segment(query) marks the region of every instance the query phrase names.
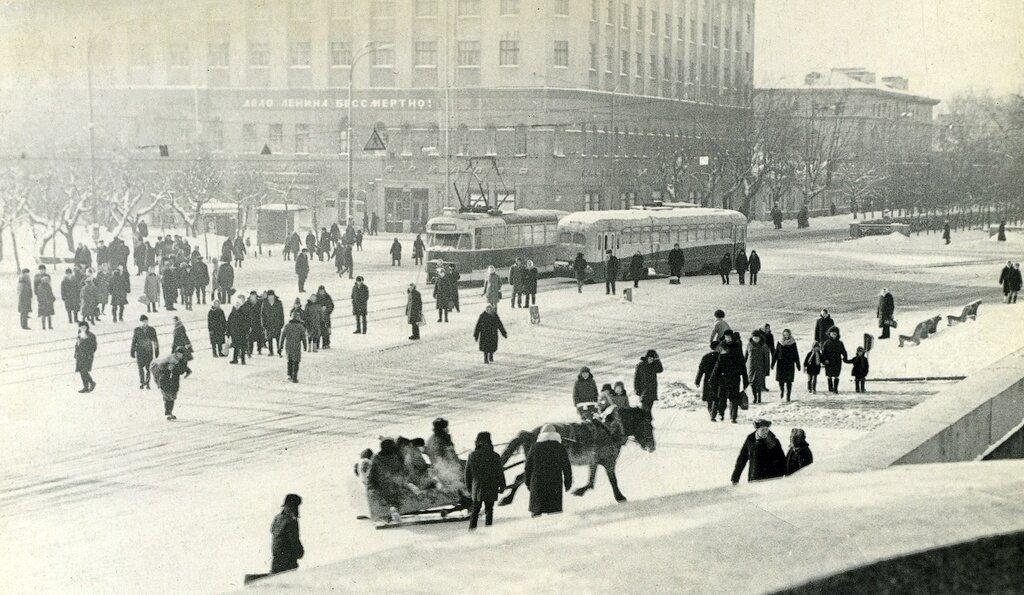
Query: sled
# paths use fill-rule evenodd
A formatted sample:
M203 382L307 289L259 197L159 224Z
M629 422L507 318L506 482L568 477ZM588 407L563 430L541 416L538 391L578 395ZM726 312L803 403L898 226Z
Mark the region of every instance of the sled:
M452 506L420 510L401 514L401 520L398 522L386 522L377 524L375 528L379 530L424 525L469 521L469 514L459 514L451 517L452 513L465 512L466 508L460 504ZM440 515L435 517L431 515Z
M258 574L245 574L243 584L248 585L260 579L270 576L270 573L260 573Z

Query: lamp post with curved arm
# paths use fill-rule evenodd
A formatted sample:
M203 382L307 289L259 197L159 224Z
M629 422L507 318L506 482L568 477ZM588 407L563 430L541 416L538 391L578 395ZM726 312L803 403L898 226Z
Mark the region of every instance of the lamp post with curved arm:
M359 51L352 55L349 62L349 73L346 130L347 154L347 179L346 212L345 223L348 224L352 219L352 207L353 187L352 178L353 172L352 113L354 70L358 61L375 51L393 46L391 44L369 41ZM364 202L364 212L366 207Z

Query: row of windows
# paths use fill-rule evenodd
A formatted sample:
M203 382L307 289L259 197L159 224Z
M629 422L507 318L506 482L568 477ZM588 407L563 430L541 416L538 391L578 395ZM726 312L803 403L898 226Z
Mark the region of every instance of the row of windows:
M309 21L314 17L312 0L288 0L287 7L288 18L293 21ZM490 3L483 0L455 0L453 4L458 17L481 17L483 7L489 7ZM252 21L263 22L271 20L272 14L271 0L249 0L248 18ZM413 0L413 14L417 17L434 17L439 15L439 7L447 5L444 0ZM396 16L397 0L371 0L369 13L372 18L392 18ZM353 14L354 4L352 0L331 0L331 18L339 20L349 19ZM521 0L499 0L499 14L503 16L512 16L521 14ZM565 16L569 14L570 0L551 0L552 8L555 14ZM226 20L227 16L225 8L219 4L210 8L209 21L220 22Z
M475 230L476 249L492 249L522 247L549 244L555 243L558 236L557 223L519 224L502 227L495 227L479 228Z
M598 250L602 249L603 235L616 235L616 246L643 246L652 244L658 244L662 246L669 246L675 243L695 242L709 240L716 240L743 241L745 234L745 227L728 224L699 224L695 225L682 225L645 227L640 229L625 229L617 234L599 234L596 239ZM586 238L584 234L562 231L558 242L575 244L581 246L586 245Z

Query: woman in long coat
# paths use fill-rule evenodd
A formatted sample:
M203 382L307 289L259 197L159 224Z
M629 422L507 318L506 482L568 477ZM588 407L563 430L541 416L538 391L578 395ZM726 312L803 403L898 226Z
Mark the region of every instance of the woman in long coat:
M771 367L771 355L770 350L764 342L764 334L759 330L753 333L749 342L746 356L748 367L748 376L753 397L753 404L761 403L761 396L765 386L765 381Z
M95 283L98 305L100 314L105 314L105 309L110 297L110 280L111 274L108 265L105 263L100 265L95 276Z
M839 387L839 377L841 373L843 363L849 363L848 354L844 344L840 339L840 330L836 327L832 327L828 332L828 337L822 346L822 352L821 359L827 378L830 392L834 393L838 393Z
M21 329L29 329L28 324L28 316L32 310L32 281L29 275L29 269L24 269L18 281L18 311L20 315L21 325Z
M86 321L79 322L79 331L75 347L75 357L76 367L75 371L80 374L83 384L83 388L78 392L83 393L91 392L95 388L96 384L90 375L93 364L94 356L97 349L97 341L95 336L89 329L89 325Z
M304 321L307 332L311 352L317 352L319 349L322 332L323 317L322 312L322 308L316 299L316 295L314 294L308 298L304 312Z
M880 294L877 312L878 324L881 329L880 339L886 339L890 337L890 328L894 323L893 319L895 306L894 303L894 298L888 289L883 289Z
M637 288L639 284L639 280L643 278L645 271L644 258L640 251L637 251L631 258L629 266L629 274L634 284L634 288Z
M780 399L784 396L787 401L791 401L792 386L796 371L801 370L800 358L796 342L789 329L784 329L781 338L776 347L776 357L773 363L776 370L776 379L780 388Z
M502 337L507 338L507 333L505 328L493 305L489 304L479 317L474 330L474 340L478 341L480 351L484 353L484 362L489 363L493 362L493 357L498 347L498 334L500 333Z
M490 526L493 521L493 506L499 493L504 490L506 486L504 474L500 458L493 448L490 432L481 432L477 435L474 451L469 455L464 474L464 482L470 492L473 503L469 528L476 529L479 513L482 506L485 510L485 525Z
M501 300L502 296L501 288L502 284L502 279L493 266L488 267L482 295L486 296L486 301L496 309Z
M438 317L437 322L448 322L448 314L453 309L455 299L454 294L456 290L454 284L454 280L447 272L446 267L442 266L438 268L433 291Z
M52 330L52 317L54 314L54 303L56 300L52 287L52 281L50 276L46 271L42 271L35 276L33 284L38 307L38 316L41 320L42 328L48 328Z
M769 429L771 422L763 419L757 419L754 423L755 431L747 436L737 458L731 480L733 484L738 483L743 470L749 463L748 478L750 482L781 477L786 473L786 456L777 438Z
M124 306L128 304L128 295L130 291L130 274L119 266L113 273L110 280L110 302L114 321L123 321Z
M161 294L161 276L155 272L155 268L151 266L144 283L144 293L147 306L147 312L157 312Z
M218 300L214 299L208 314L208 333L214 358L215 357L224 357L223 347L225 342L227 326L226 319L224 312L221 308Z
M546 514L562 512L562 493L572 487L572 469L566 448L562 445L560 435L551 424L543 426L535 444L526 459L524 472L525 484L530 491L529 510L534 517Z
M80 293L81 311L82 319L93 324L100 313L99 307L98 294L94 279L91 277L87 277Z

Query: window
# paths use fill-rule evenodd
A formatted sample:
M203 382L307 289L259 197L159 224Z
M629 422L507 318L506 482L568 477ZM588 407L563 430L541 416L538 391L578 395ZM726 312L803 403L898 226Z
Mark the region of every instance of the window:
M181 43L173 43L168 46L168 64L170 68L188 68L190 64L189 52L187 44Z
M395 5L394 0L373 0L371 7L371 16L375 18L384 18L393 17L395 12Z
M702 45L708 45L709 32L708 23L702 21L701 26L702 36Z
M615 0L608 0L607 7L607 24L612 25L614 24L615 16Z
M518 65L519 51L519 41L512 39L500 40L499 51L499 65L504 66L514 66Z
M332 17L335 19L346 19L350 18L351 6L351 0L333 0L332 5Z
M615 61L615 57L614 48L611 46L606 46L606 58L605 71L610 74L613 70L613 66Z
M307 41L301 42L293 42L289 44L289 60L290 66L294 68L298 67L303 68L310 66L311 52L311 43Z
M621 28L629 28L631 21L631 16L629 4L624 2L621 8Z
M223 122L219 120L212 120L207 124L207 129L212 149L216 151L222 151L224 147Z
M676 33L678 40L683 40L685 35L685 22L684 17L677 17Z
M622 50L620 60L620 71L621 75L628 76L629 72L629 52L626 50Z
M432 123L428 126L425 143L421 148L427 153L432 156L439 156L439 148L441 145L441 138L439 125L436 123Z
M691 18L690 25L691 25L690 30L690 43L696 43L698 35L698 24L696 18Z
M407 123L403 123L400 129L399 138L399 154L406 157L411 156L410 145L411 135L411 126Z
M515 125L514 134L514 150L513 152L515 156L523 156L527 155L527 128L524 124Z
M269 60L270 54L269 43L265 42L255 42L249 44L249 65L252 67L265 67L269 66Z
M131 62L133 67L140 68L149 68L151 64L148 45L137 43L131 45Z
M636 69L635 76L638 78L642 78L644 73L644 58L642 52L636 52Z
M659 14L657 10L651 10L651 35L657 35L657 31L659 23Z
M465 67L476 67L480 66L480 55L481 53L479 41L458 41L458 65Z
M670 80L672 71L671 68L671 61L669 57L665 57L663 61L663 70L662 75L664 80Z
M351 47L348 42L340 41L334 41L336 42L331 42L329 47L330 51L331 66L336 67L346 67L351 65Z
M500 14L505 16L518 15L520 12L520 0L501 0L500 5Z
M560 40L554 41L554 50L553 65L557 67L567 67L569 50L568 41ZM591 54L592 55L592 68L596 67L596 64L593 64L596 60L596 46L592 45L594 49Z
M295 124L295 133L294 137L295 147L295 153L309 153L309 124L301 123Z
M590 70L596 72L598 68L599 61L598 56L598 48L597 44L590 44Z
M599 0L591 0L591 21L595 22L599 21L600 13L599 4Z
M275 143L279 144L283 142L283 125L280 123L273 123L269 125L268 132L268 142Z
M435 16L437 12L437 0L416 0L415 5L415 15L418 17Z
M257 138L256 131L256 124L252 122L244 122L242 128L242 139L244 143L249 144L255 143Z
M460 156L469 155L469 131L468 126L464 124L460 124L456 130L455 140L456 154Z
M293 20L310 20L310 0L291 0L289 7L289 17Z
M672 19L671 14L667 13L664 16L664 35L667 39L671 37L672 29Z
M731 30L728 26L724 28L723 43L724 48L725 47L729 49L732 37L731 34Z
M229 65L229 42L215 42L208 45L208 66L211 68L227 68Z
M569 0L555 0L555 14L565 16L569 15Z
M637 22L636 26L638 31L643 31L644 27L645 18L644 11L644 6L637 6Z
M480 8L480 0L458 0L458 14L461 16L479 16Z
M650 78L653 80L658 78L658 59L656 55L652 54L650 56Z
M554 126L552 133L552 155L558 157L565 157L563 141L565 130L563 126Z
M497 155L497 128L493 125L489 125L485 132L485 140L487 144L485 154L492 156Z
M338 152L341 154L349 154L349 139L348 120L343 118L339 121L338 128Z
M718 47L720 42L720 29L718 25L713 25L713 32L712 43L713 47Z
M506 212L512 211L516 209L516 195L515 191L504 192L498 191L496 198L496 205L499 205L502 210ZM509 232L515 232L516 228L511 228ZM515 242L515 236L512 236L511 241Z
M437 67L437 41L418 41L415 43L414 56L414 65L418 67Z
M597 193L584 193L583 210L587 211L600 210L600 195ZM582 234L574 234L575 243L583 245L585 244L585 236Z
M373 48L371 57L373 66L376 67L390 67L394 65L394 46L389 44L385 45L378 44Z

